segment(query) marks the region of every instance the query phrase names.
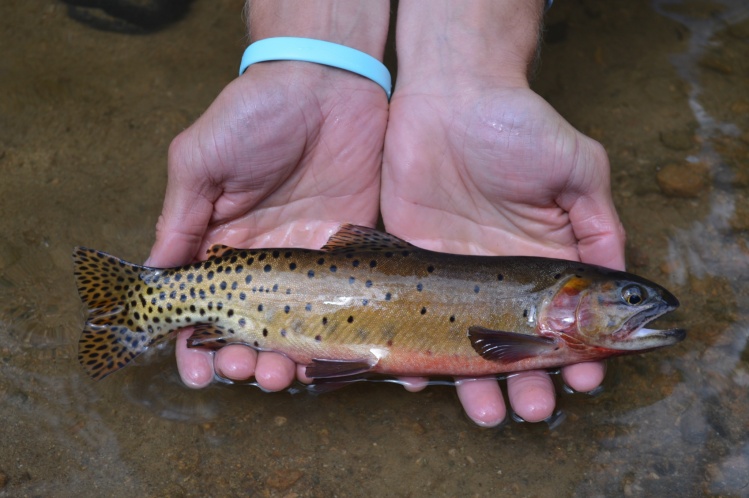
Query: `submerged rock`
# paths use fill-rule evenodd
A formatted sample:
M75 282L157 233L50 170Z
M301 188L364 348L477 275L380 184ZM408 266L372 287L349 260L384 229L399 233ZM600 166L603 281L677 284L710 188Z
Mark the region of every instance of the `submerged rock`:
M707 188L708 184L709 168L703 163L684 163L680 164L670 163L663 167L657 174L657 182L661 190L666 196L673 197L691 198L696 197Z

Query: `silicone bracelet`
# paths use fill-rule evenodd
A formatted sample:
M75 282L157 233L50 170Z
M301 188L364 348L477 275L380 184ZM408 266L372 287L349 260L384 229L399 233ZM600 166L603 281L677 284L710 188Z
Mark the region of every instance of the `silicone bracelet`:
M341 45L316 39L289 37L277 37L259 40L247 47L242 58L239 72L241 76L249 66L256 63L267 61L290 60L310 62L321 64L345 70L361 75L375 82L384 89L389 100L391 93L391 75L385 66L375 58L361 51Z

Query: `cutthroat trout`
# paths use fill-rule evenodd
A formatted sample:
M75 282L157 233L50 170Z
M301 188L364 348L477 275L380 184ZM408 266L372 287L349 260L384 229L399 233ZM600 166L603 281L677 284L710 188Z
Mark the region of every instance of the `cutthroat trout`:
M243 343L258 350L278 352L305 366L308 377L319 379L343 377L369 372L414 376L445 375L478 376L563 365L649 350L677 343L685 338L685 330L648 330L644 325L679 306L677 299L663 287L635 275L577 262L534 257L461 256L423 250L388 234L353 225L343 225L321 250L289 249L237 249L214 245L205 261L167 270L138 266L94 250L78 247L73 254L78 291L89 312L79 344L79 361L93 379L100 379L123 367L149 347L182 327L195 328L187 345L217 348L233 343Z

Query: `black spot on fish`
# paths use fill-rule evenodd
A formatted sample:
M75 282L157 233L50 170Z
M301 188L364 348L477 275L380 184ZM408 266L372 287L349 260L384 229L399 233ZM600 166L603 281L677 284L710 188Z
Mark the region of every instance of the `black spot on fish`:
M371 280L367 280L365 283L365 286L368 288L372 286L372 282Z
M377 261L375 260L371 260L369 264L370 268L375 268L377 265Z
M263 329L262 333L264 337L267 337L268 335L268 330L267 328L263 328Z
M209 269L210 268L212 264L211 261L205 261L203 265L204 270L205 269Z
M261 253L258 257L258 261L263 261L266 257L266 253Z
M328 321L327 317L323 317L322 319L322 323L323 325L327 325Z
M527 317L528 315L528 311L526 308L523 312L523 317Z
M367 299L363 299L362 301L362 305L367 306L369 302L369 300Z
M219 286L221 290L226 290L227 286L227 283L224 281L222 281Z
M498 281L502 281L504 278L505 277L501 274L498 274L497 277Z
M287 315L290 311L290 306L288 305L287 305L284 307L284 311Z
M239 300L245 300L246 298L246 294L244 292L240 292L239 298L241 299Z
M402 256L406 257L410 256L411 252L407 250L405 250L401 252Z
M235 273L241 273L243 270L243 266L241 265L237 265L235 269Z
M349 278L349 284L353 284L355 281L355 277L351 276Z
M250 284L253 278L251 274L248 274L245 278L245 282L246 284Z
M392 294L389 292L388 291L385 295L385 299L386 301L390 301L392 297Z
M262 312L263 310L263 305L261 304L259 304L257 308L258 312Z
M354 317L353 316L349 316L347 320L348 323L353 323L354 319Z
M554 279L559 279L561 278L561 274L558 273L554 275Z
M211 284L209 287L209 291L211 294L215 294L215 291L216 289L214 284Z
M275 249L272 253L273 258L279 258L280 255L280 251L276 250Z
M285 292L286 295L290 295L291 293L291 289L289 288L287 288Z
M305 311L309 311L308 312L312 310L312 306L311 303L307 303L305 306Z
M315 274L313 270L309 270L307 276L308 274L308 278L314 278Z
M449 320L451 323L455 322L455 318L456 319L454 315L453 315L449 317Z
M420 292L423 290L423 286L422 283L418 283L416 287L417 291Z
M474 290L475 293L479 293L480 291L480 287L479 285L475 285Z
M292 256L292 252L290 251L288 251L284 253L284 257L287 259L291 258Z
M266 264L264 267L264 272L270 272L272 268L270 264Z
M316 335L315 337L315 341L320 342L322 339L321 335Z
M282 337L286 337L287 333L286 329L281 329L280 333Z
M273 289L272 287L273 292L277 292L279 287L278 284L274 284Z
M245 263L249 266L251 266L254 262L255 261L254 258L251 257L247 259L247 263Z
M434 271L434 267L430 265L430 266L427 267L427 271L428 273L432 273Z
M331 265L330 267L330 271L334 273L337 271L337 266L335 265Z
M324 258L320 258L317 260L317 264L319 265L323 265L325 262Z
M196 283L202 283L203 279L203 276L201 275L197 275L196 279Z
M297 264L293 262L289 264L289 269L292 271L296 269L297 268Z
M357 267L358 267L360 263L359 260L353 260L352 262L352 266L356 268Z
M254 341L254 347L257 348L259 347L259 345L258 341Z
M427 309L424 307L423 306L420 312L423 316L424 315L427 313Z
M208 280L212 280L214 276L214 271L209 271L206 276L206 277Z
M232 317L234 315L234 311L233 309L229 309L227 312L227 315L228 317ZM219 304L221 304L220 302Z

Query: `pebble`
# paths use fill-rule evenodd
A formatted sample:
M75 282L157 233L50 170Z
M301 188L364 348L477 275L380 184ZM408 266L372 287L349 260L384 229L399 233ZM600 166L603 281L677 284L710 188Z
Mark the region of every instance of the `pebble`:
M283 426L287 423L288 419L286 417L282 416L275 416L273 420L275 426L279 427Z
M657 174L657 182L662 192L669 197L692 198L697 197L702 191L706 189L708 182L708 167L702 163L685 163L680 164L670 163L660 169Z
M745 39L749 38L749 18L743 21L736 24L730 25L728 28L728 33L733 37L741 39Z
M266 480L266 485L271 488L282 491L287 489L296 483L299 479L303 477L304 473L298 470L290 469L288 470L279 470L272 473Z
M669 130L667 131L660 131L659 136L661 143L670 149L677 150L687 150L693 147L694 143L694 134L689 130Z
M741 197L737 197L735 207L734 213L730 220L730 225L733 230L738 231L749 231L749 201L746 197L742 196Z

